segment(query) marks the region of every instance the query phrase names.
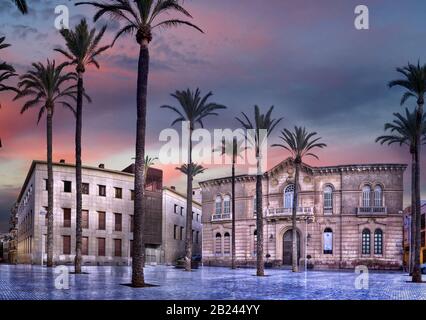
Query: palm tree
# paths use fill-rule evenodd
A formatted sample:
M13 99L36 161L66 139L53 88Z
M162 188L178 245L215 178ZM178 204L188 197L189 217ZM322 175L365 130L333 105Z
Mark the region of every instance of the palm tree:
M17 75L15 72L15 70L12 66L5 62L1 62L0 65L0 92L9 91L13 91L18 92L16 88L9 86L3 83L6 80ZM10 46L10 44L4 43L5 39L5 37L0 37L0 50L6 48ZM2 147L2 143L0 138L0 148ZM0 109L1 107L1 101L0 103Z
M227 108L225 106L210 102L207 101L213 94L210 92L202 98L199 88L194 92L189 89L185 91L178 91L170 95L173 97L179 102L181 110L175 106L164 105L160 108L165 108L171 110L177 114L178 118L173 121L171 125L181 122L187 122L189 127L188 148L188 160L187 165L192 164L192 135L196 125L204 126L203 122L205 118L211 115L219 115L216 111ZM193 189L192 181L193 175L187 175L187 200L186 229L185 250L186 254L185 259L185 271L191 271L192 247L192 187Z
M284 118L275 119L271 117L274 107L272 106L265 114L261 114L258 106L254 105L254 117L252 122L244 112L242 112L242 118L235 117L236 119L245 129L249 131L256 156L257 162L256 189L256 208L257 216L256 214L257 246L256 250L257 262L257 276L264 276L263 238L263 208L262 199L263 195L262 180L263 174L261 173L262 159L263 159L262 148L267 142L267 137L269 137L275 128L281 121Z
M28 13L28 9L27 4L25 0L11 0L13 1L15 5L19 10L22 14L26 14Z
M161 28L169 28L182 25L186 25L202 32L202 30L193 24L187 21L179 19L169 19L158 21L159 18L165 14L180 13L189 18L192 18L189 12L183 8L178 0L135 0L131 2L128 0L112 0L108 2L104 1L88 1L75 3L78 5L91 5L98 9L93 19L96 21L106 14L115 19L124 23L124 27L118 31L114 39L113 43L123 35L136 33L136 41L139 46L139 55L136 106L137 104L137 120L135 174L134 229L134 235L133 248L134 256L132 262L132 287L141 287L145 286L143 269L145 256L142 237L144 218L144 211L142 205L142 201L144 192L143 183L144 179L143 174L145 151L146 114L147 110L147 89L149 69L149 44L152 39L152 31Z
M93 65L99 69L99 64L96 58L103 52L109 48L109 46L98 47L106 29L105 25L97 35L95 29L89 30L86 20L82 19L79 25L76 26L75 30L62 29L60 32L64 39L68 50L58 49L54 49L69 59L68 63L75 66L78 78L77 87L76 120L75 143L76 173L76 245L75 268L75 273L81 273L82 261L82 161L81 157L82 123L83 95L85 91L84 86L84 75L87 65Z
M379 137L375 140L383 145L387 143L388 145L397 144L401 146L405 145L409 147L409 151L412 159L412 181L411 185L412 189L411 210L415 207L415 180L417 137L417 111L410 112L406 107L405 112L405 117L399 113L394 113L395 118L392 123L385 123L385 131L390 131L390 134ZM410 251L410 274L412 274L414 266L415 256L414 250L415 246L415 238L412 231L416 229L416 221L412 215L411 224ZM422 144L425 144L426 140L426 118L424 114L423 116L421 133L422 139Z
M274 144L273 147L280 147L290 152L294 162L295 166L294 192L292 210L292 272L298 272L298 256L296 224L296 218L298 202L298 194L299 174L301 165L305 156L311 156L318 159L318 156L312 152L313 149L326 147L326 143L320 143L321 137L316 137L317 133L315 132L308 132L305 128L295 126L294 131L291 131L287 129L282 130L280 138L283 142L280 144Z
M388 85L391 88L397 86L402 87L405 91L401 99L401 105L403 105L411 96L417 100L416 116L417 133L415 153L416 160L414 161L415 165L414 183L415 205L412 209L412 219L414 219L415 231L411 233L415 235L414 260L414 265L412 275L412 281L419 284L422 280L420 265L421 230L421 210L420 187L420 165L421 143L421 129L423 113L424 99L426 88L426 65L421 66L419 61L417 65L409 64L406 66L401 68L397 68L397 72L401 74L404 78L391 81Z
M77 79L76 73L65 73L63 69L68 65L64 63L56 66L55 60L51 61L47 60L47 64L37 63L32 64L32 69L20 77L20 81L18 84L20 91L14 100L22 98L31 97L23 106L21 110L21 114L34 107L39 107L37 125L46 112L47 156L48 177L47 181L48 201L47 217L48 221L47 232L47 267L53 267L53 176L52 153L52 120L56 106L60 105L70 110L75 114L74 107L68 102L69 98L75 101L76 91L76 85L64 86L70 81L75 82Z
M236 255L235 232L235 167L237 156L241 157L241 153L246 149L244 140L238 139L235 136L232 141L227 140L223 139L221 148L214 150L215 151L219 151L222 155L226 155L231 157L232 161L232 176L231 180L232 188L231 192L232 194L232 229L231 231L232 235L231 252L232 250L231 265L231 269L236 269Z

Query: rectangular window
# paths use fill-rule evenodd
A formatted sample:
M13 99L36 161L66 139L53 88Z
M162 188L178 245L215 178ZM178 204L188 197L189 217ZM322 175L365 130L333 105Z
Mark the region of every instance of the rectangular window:
M122 214L118 213L115 213L114 216L115 226L114 231L122 231Z
M180 227L180 240L183 240L183 234L184 228L182 227Z
M82 194L85 195L89 195L89 183L82 183Z
M180 215L183 216L184 208L185 207L180 207Z
M98 230L106 230L106 213L104 212L99 211L98 214Z
M43 207L44 211L45 222L45 226L48 226L48 216L47 211L48 213L48 207Z
M105 238L99 238L97 239L98 245L98 256L105 256L106 240Z
M115 198L118 199L122 199L122 188L116 188L118 187L114 188L115 190Z
M177 240L178 240L178 226L176 225L174 225L174 239Z
M64 185L64 192L67 193L71 193L72 191L72 185L71 181L63 181Z
M134 232L134 216L132 215L129 216L130 232Z
M176 213L177 215L178 211L178 205L176 204L174 204L174 213Z
M421 245L423 248L426 244L426 240L425 238L426 236L426 232L424 231L422 232L421 233Z
M98 185L98 195L104 197L106 197L106 186L104 185Z
M134 190L130 190L130 195L131 201L134 201L135 197L135 195Z
M88 229L89 227L89 212L86 210L82 210L82 228L84 229Z
M70 228L71 226L71 209L67 208L64 208L63 211L63 227L66 228Z
M63 241L63 254L69 255L70 253L71 255L71 237L69 236L64 236L62 237Z
M120 239L114 239L114 256L117 257L121 257L122 255L122 240Z
M199 231L197 231L196 234L196 239L195 237L196 244L199 244Z
M87 237L82 237L82 255L89 255L89 238Z
M48 179L44 179L44 190L47 191L48 189Z

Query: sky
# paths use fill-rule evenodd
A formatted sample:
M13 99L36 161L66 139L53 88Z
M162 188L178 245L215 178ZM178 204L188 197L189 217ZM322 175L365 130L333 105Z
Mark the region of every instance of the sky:
M150 46L151 59L148 91L147 152L154 157L165 142L159 141L160 131L170 127L176 115L159 107L165 104L177 105L170 94L178 90L199 88L203 93L214 92L211 100L229 107L218 116L205 120L206 129L239 128L235 118L243 112L251 115L255 104L265 111L273 104L275 116L284 118L276 132L270 137L270 143L278 142L279 130L297 125L319 133L328 147L317 152L321 160L307 159L307 163L314 166L360 163L411 163L407 148L380 146L374 139L383 133L384 123L392 120L392 112L404 112L399 103L403 91L397 88L389 89L386 83L399 77L395 68L411 62L426 61L426 1L363 0L369 9L370 30L356 30L354 8L361 2L349 0L267 0L185 0L184 5L194 17L192 21L204 30L204 35L187 27L156 31ZM136 87L138 48L134 36L124 36L99 59L101 69L89 68L85 75L86 90L94 101L84 106L83 145L83 162L88 165L103 163L108 168L121 170L131 163L134 156L136 117ZM64 59L52 49L64 46L63 40L54 25L56 5L66 4L69 8L71 29L83 18L98 29L106 23L108 27L104 40L109 45L121 24L106 17L94 24L93 19L94 9L86 6L74 7L74 1L29 0L30 14L23 16L6 0L0 3L0 32L12 46L0 52L0 60L12 63L20 74L28 70L32 62ZM37 109L20 114L23 101L12 101L14 95L1 93L0 130L3 146L0 150L0 231L7 231L10 208L17 196L33 159L46 159L45 122L36 123ZM54 117L54 161L64 159L72 164L74 156L74 120L69 111L58 107ZM175 170L176 165L156 165L164 171L165 185L177 185L183 192L185 177ZM195 180L201 180L230 175L228 166L212 166ZM269 153L269 168L289 156L285 151L272 148ZM404 175L406 205L409 201L410 169ZM426 187L423 183L421 196L426 197ZM413 99L406 107L415 108ZM15 79L8 84L17 84Z

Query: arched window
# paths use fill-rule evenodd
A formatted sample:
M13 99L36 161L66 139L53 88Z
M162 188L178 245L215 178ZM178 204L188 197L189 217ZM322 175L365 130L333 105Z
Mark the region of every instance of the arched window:
M231 251L230 240L230 235L227 231L224 235L224 253L225 255L229 255Z
M221 255L222 253L222 237L220 233L216 233L215 240L215 254L217 255Z
M326 186L324 189L324 213L332 213L333 211L333 190L331 186Z
M293 208L294 191L295 189L294 184L290 184L285 188L284 195L284 208L290 209Z
M368 185L367 185L363 187L362 192L362 207L366 208L371 206L370 198L371 192L371 187Z
M254 238L253 243L254 244L253 249L253 255L256 256L257 254L257 230L254 230L253 237Z
M369 255L371 252L371 246L370 242L371 238L370 230L368 229L364 229L362 232L362 254L365 255Z
M230 215L231 211L231 197L229 195L225 195L223 205L224 215Z
M324 254L333 254L333 232L331 228L327 228L324 230L323 237L323 250Z
M378 255L382 255L383 253L383 231L380 229L376 229L374 235L374 254Z
M222 213L222 197L218 195L216 198L215 203L215 214L217 215L221 215Z
M377 185L374 189L374 206L377 207L383 207L383 196L382 187L379 185Z

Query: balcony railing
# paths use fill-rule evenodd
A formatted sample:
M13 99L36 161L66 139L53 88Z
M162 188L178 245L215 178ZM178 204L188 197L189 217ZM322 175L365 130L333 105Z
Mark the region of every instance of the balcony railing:
M229 213L227 214L213 214L212 217L212 221L218 221L227 220L231 219L231 214Z
M358 207L357 209L357 213L358 215L377 214L387 214L387 207Z
M292 208L270 208L268 214L267 212L267 216L291 216L292 214ZM298 207L296 211L296 214L299 215L312 215L313 213L313 207Z

